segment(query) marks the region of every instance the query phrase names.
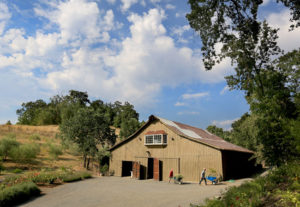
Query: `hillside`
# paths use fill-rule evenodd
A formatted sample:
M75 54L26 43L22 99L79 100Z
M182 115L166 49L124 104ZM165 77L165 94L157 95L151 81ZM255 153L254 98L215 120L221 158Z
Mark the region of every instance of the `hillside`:
M76 151L75 146L69 145L69 149L64 148L61 144L61 141L58 136L59 130L58 125L41 126L15 125L0 125L0 139L7 137L15 137L16 141L22 144L31 143L38 144L40 148L40 152L39 154L33 163L27 164L15 163L8 159L4 164L4 166L7 170L12 169L19 168L29 170L35 170L46 169L50 168L53 169L57 169L62 167L71 169L76 170L82 170L81 158ZM50 150L51 146L61 149L63 155L59 155L57 159L50 155Z

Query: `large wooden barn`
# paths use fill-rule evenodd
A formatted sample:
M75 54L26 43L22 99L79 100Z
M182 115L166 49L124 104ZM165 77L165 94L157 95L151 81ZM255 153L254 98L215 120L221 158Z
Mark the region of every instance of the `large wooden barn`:
M254 160L249 161L249 158L253 155L252 151L227 142L221 138L201 129L190 126L151 115L148 120L141 128L128 138L117 144L110 149L112 155L110 159L110 170L116 176L130 176L132 170L134 178L143 179L168 180L169 172L172 168L175 175L179 174L183 175L185 181L197 182L200 178L201 169L206 168L208 172L215 171L226 180L228 179L246 176L254 170Z

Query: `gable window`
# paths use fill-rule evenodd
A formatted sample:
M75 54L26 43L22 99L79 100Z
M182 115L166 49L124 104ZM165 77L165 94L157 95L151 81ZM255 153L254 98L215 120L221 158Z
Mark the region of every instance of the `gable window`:
M149 135L145 135L145 145L166 145L167 143L167 135L165 134L147 134Z

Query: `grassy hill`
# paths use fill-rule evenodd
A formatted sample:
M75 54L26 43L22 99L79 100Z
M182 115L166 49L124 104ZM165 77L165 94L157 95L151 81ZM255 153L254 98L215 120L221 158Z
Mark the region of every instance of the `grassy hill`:
M16 125L0 125L0 139L3 139L5 137L12 137L16 139L16 141L22 144L28 144L32 143L40 145L40 152L36 159L32 163L26 164L16 163L9 159L3 163L5 168L9 171L10 170L17 168L29 170L40 170L46 168L50 168L55 169L63 167L68 168L75 170L83 170L80 156L76 153L76 149L72 149L72 145L69 149L65 149L61 144L61 140L58 136L59 130L58 126L54 125L46 126L38 126ZM50 147L57 149L61 149L62 153L57 159L52 156Z

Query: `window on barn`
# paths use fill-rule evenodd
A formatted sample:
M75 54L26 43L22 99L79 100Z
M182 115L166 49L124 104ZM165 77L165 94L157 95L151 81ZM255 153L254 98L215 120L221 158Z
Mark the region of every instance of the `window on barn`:
M165 134L152 134L150 135L145 135L145 145L166 145L167 143L167 135Z

